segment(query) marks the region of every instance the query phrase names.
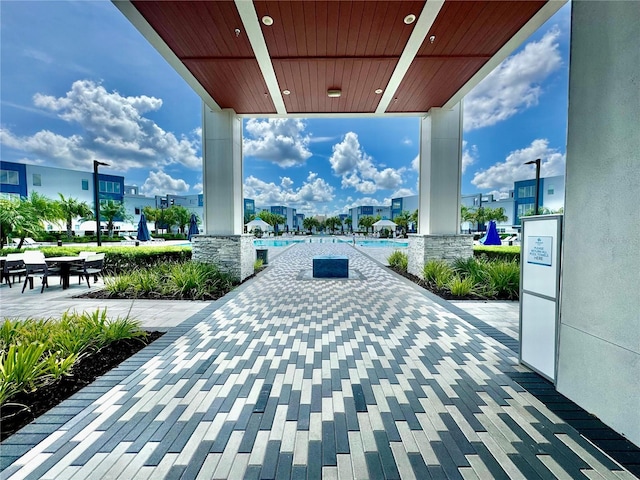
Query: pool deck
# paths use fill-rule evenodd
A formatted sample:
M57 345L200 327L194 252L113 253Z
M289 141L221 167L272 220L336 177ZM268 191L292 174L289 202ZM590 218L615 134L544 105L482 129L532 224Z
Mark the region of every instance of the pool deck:
M632 474L602 452L520 384L537 377L518 363L515 351L481 329L483 322L450 303L438 300L347 244L299 244L270 259L269 268L221 299L207 304L158 340L0 445L1 479L80 479L347 478L485 479L490 478L635 478ZM350 258L350 279L314 279L307 276L315 255L345 255ZM161 312L165 302L153 302Z

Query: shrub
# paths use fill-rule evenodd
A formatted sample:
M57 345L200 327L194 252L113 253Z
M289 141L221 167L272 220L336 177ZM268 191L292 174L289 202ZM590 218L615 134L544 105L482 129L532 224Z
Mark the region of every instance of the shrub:
M254 261L254 270L257 270L255 271L262 269L264 265L263 259L259 258Z
M520 265L514 261L496 261L487 263L487 273L488 287L491 293L499 298L510 299L519 299Z
M448 284L448 288L452 295L459 297L465 297L469 295L474 292L475 288L475 283L471 277L462 278L458 275L454 275Z
M194 262L165 262L143 269L138 269L128 273L105 278L105 288L112 296L120 298L157 298L162 297L201 300L218 298L230 291L233 286L233 280L231 275L221 272L216 265Z
M408 269L408 255L396 249L387 259L390 267L406 272Z
M38 319L16 320L5 319L0 328L0 404L6 403L13 395L23 391L29 392L57 381L64 375L70 375L75 364L86 352L95 351L116 340L136 338L142 338L147 335L140 328L138 323L128 318L108 319L106 310L99 309L92 313L65 312L60 319Z
M431 260L426 263L423 270L424 278L426 282L435 286L440 289L444 288L449 282L453 275L453 269L448 263L443 260Z
M470 278L473 284L479 284L485 281L487 265L487 260L483 257L478 258L474 257L468 258L459 258L453 261L452 266L456 274L460 276L462 279L466 278Z
M513 261L520 262L520 246L474 246L473 250L475 257L484 257L489 260L498 260Z

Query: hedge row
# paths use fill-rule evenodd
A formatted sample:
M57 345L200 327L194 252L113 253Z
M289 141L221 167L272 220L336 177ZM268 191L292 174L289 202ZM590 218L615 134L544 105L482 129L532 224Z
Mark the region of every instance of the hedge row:
M166 262L184 262L190 260L192 252L190 247L167 246L157 247L159 246L121 247L88 247L74 246L72 247L42 247L38 249L47 257L62 256L73 256L77 255L82 251L94 251L98 253L105 253L105 263L104 267L107 272L114 274L126 273L138 268L148 268L159 263ZM3 249L2 254L21 252L25 250L9 249Z
M474 257L485 257L489 260L499 260L520 262L520 246L474 246Z

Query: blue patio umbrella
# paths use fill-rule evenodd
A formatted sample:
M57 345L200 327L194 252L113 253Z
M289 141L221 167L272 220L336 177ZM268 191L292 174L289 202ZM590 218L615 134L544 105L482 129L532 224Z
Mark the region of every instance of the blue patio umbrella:
M145 214L141 212L136 238L140 241L149 241L151 237L148 230Z
M484 245L501 245L501 240L499 235L497 229L495 221L490 221L489 226L486 237L484 241Z
M192 214L190 220L188 234L188 240L191 241L193 235L199 234L199 231L197 223L197 219L195 214Z

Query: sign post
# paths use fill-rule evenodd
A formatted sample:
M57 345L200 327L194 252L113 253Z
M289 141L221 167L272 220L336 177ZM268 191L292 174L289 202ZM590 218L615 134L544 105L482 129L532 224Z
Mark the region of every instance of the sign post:
M520 281L520 348L519 361L555 383L557 368L557 349L559 334L559 303L562 215L546 215L522 218L521 276Z

